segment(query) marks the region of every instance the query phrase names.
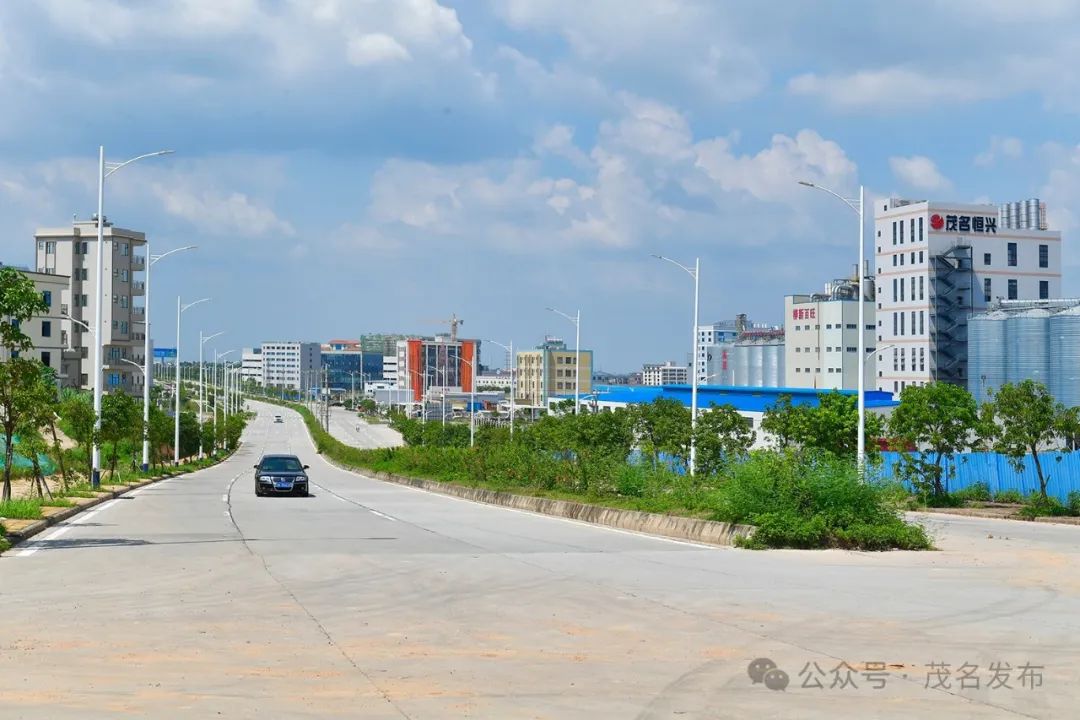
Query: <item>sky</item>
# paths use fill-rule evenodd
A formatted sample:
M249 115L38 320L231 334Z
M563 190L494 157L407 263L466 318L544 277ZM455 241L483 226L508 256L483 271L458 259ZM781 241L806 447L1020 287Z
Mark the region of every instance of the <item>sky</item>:
M151 332L161 346L173 344L175 297L213 299L185 313L183 345L194 350L198 332L221 332L219 352L276 339L323 341L371 332L436 333L453 312L465 320L460 334L526 348L553 334L573 342L573 325L545 308L581 313L582 346L593 350L597 369L624 373L649 362L686 359L691 343L693 285L688 274L650 255L701 262L701 322L747 313L755 322L782 323L783 295L812 291L849 272L857 257L857 216L837 200L796 184L805 179L853 196L863 183L869 197L1001 202L1037 197L1046 201L1051 228L1063 231L1064 292L1080 296L1080 136L1080 3L1068 0L912 0L904 4L814 0L636 0L0 0L0 210L8 220L0 239L0 262L32 264L34 228L61 226L95 212L98 145L112 162L167 147L177 154L137 163L111 176L106 185L106 215L117 225L146 232L155 253L192 243L200 247L155 264ZM503 357L487 345L484 362L499 365Z

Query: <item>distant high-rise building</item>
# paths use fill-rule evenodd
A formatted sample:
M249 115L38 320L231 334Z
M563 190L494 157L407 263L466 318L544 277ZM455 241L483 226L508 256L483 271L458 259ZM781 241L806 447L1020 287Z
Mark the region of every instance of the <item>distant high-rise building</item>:
M521 404L540 406L545 405L551 396L569 396L574 394L577 382L576 351L567 348L565 342L558 338L549 337L534 350L517 352L518 377L517 382L517 399ZM592 351L581 349L580 353L581 365L580 394L592 392L592 378L593 358Z
M263 382L266 387L274 388L278 387L294 390L322 387L321 366L321 348L320 343L289 341L262 342L261 351L263 366Z

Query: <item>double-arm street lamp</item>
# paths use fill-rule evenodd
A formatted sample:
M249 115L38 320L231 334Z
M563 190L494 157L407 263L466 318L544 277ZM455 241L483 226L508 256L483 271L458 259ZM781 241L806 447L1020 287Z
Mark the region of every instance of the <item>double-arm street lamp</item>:
M175 253L194 249L198 246L191 245L173 249L158 255L150 255L150 245L148 241L146 245L147 261L145 274L144 341L144 364L142 372L144 378L143 399L143 421L144 425L142 455L142 471L146 472L149 468L149 410L152 379L151 359L151 325L150 320L151 306L150 302L151 282L151 267L160 260Z
M866 298L864 290L865 266L865 249L864 234L865 228L864 205L864 187L860 185L858 198L847 198L829 189L814 183L800 180L798 184L811 188L820 190L837 198L857 214L859 223L858 274L858 327L857 350L858 396L857 400L858 416L857 447L857 468L860 478L863 477L865 466L865 362L866 358L865 339L866 328L864 315Z
M221 392L222 403L226 408L223 414L223 424L227 418L227 401L228 397L227 382L227 373L223 372L220 386L219 387L218 375L219 361L235 351L235 349L224 352L219 354L215 348L215 363L214 361L212 388L214 393L213 414L213 441L211 451L212 454L216 453L218 432L217 429L217 418L219 409L223 406L218 403L219 388Z
M203 356L203 348L206 342L225 334L223 331L204 337L201 330L200 333L199 358L199 393L200 403L199 424L200 426L198 459L204 458L204 451L202 439L203 435L201 428L203 421L203 408L206 402L205 383Z
M508 346L497 341L489 340L489 342L502 348L508 352L511 358L511 387L510 410L510 429L511 437L513 437L516 411L515 397L516 395L516 357L513 350L513 341L511 340Z
M97 252L95 272L95 314L93 335L95 343L94 370L94 396L95 430L92 447L92 461L91 484L94 488L100 487L100 447L98 440L101 424L103 364L105 340L102 333L104 294L103 290L104 274L104 194L105 180L114 173L126 166L143 159L173 153L170 149L144 154L119 163L106 162L104 146L99 146L99 178L97 213Z
M575 347L575 405L574 403L575 414L578 414L580 405L580 380L581 376L580 359L580 308L573 317L552 307L547 307L546 309L563 317L575 325L576 330Z
M670 258L654 254L653 257L672 264L688 273L693 280L694 284L693 320L691 340L692 362L691 408L691 425L690 448L688 469L690 477L695 474L696 449L696 439L695 435L697 416L697 404L699 368L698 363L697 338L699 318L700 259L696 258L692 268L682 264Z
M468 365L472 371L472 379L470 385L470 447L474 447L475 431L475 394L477 375L475 362L476 358L476 346L474 343L473 348L473 358L472 362L455 355L449 355L449 357L464 363Z
M183 312L196 305L210 301L211 298L205 298L182 305L180 295L177 299L176 358L176 371L175 375L176 385L175 391L174 438L174 463L178 465L180 456L180 410L181 376L180 352L181 348L181 317Z

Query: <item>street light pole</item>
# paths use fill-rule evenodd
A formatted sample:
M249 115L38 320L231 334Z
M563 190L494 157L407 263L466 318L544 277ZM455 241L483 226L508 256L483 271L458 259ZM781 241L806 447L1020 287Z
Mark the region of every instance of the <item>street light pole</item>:
M149 468L149 414L150 394L153 374L151 367L151 352L150 348L151 338L150 314L151 310L151 267L158 261L172 254L183 251L194 249L198 246L193 245L176 248L156 256L150 254L150 242L146 242L146 251L144 326L144 365L143 420L144 424L142 458L142 471L146 472Z
M204 337L200 329L199 362L199 398L200 402L199 419L199 444L198 459L203 459L204 455L202 426L203 422L203 414L206 403L205 382L203 360L203 349L205 342L215 338L223 334L223 331Z
M167 150L141 155L120 163L106 163L103 144L99 149L98 195L97 212L97 252L95 272L95 319L94 332L95 344L94 367L94 394L95 430L92 448L92 461L91 486L97 489L100 485L100 448L98 437L101 427L103 360L105 341L102 330L104 294L103 289L104 267L104 192L105 180L112 174L127 165L145 158L173 153Z
M510 341L509 345L504 345L500 342L491 340L490 342L506 350L511 355L511 376L510 421L510 428L511 438L514 434L516 410L515 398L516 394L516 356L513 350L513 340Z
M181 324L182 313L191 307L204 302L208 302L211 298L205 298L183 305L181 303L181 298L178 294L177 301L176 358L176 370L175 374L176 386L175 390L174 431L174 463L178 466L180 455L180 399L181 377L180 352Z
M468 365L472 371L472 381L470 385L470 447L474 447L475 441L475 404L476 372L475 359L476 361L476 347L474 343L473 348L473 362L465 360L459 356L449 356Z
M222 372L222 383L220 388L218 382L218 374L219 360L236 351L235 349L219 354L215 347L215 362L213 372L214 377L212 386L214 395L213 412L213 441L211 447L211 454L216 454L217 444L217 420L218 412L227 400L227 373ZM218 404L219 389L221 390L222 404ZM223 414L223 428L224 426L225 418Z
M576 329L575 350L575 401L574 406L575 410L575 414L579 414L580 402L580 381L581 377L580 358L580 309L578 309L575 316L571 316L549 306L547 309L563 317L575 325Z
M865 342L865 305L866 301L864 287L865 273L865 245L864 186L860 185L858 198L845 198L834 191L811 182L798 181L800 185L820 190L836 197L857 213L859 220L858 279L858 304L857 371L858 375L857 396L858 429L857 434L857 470L860 478L864 478L865 468L865 361L866 357Z
M700 259L695 257L695 263L692 269L670 258L659 255L653 255L653 257L670 263L684 270L694 279L694 303L692 333L692 367L691 400L691 432L688 470L691 477L695 475L696 459L696 427L698 403L698 377L699 373L697 345L697 331L699 320L699 297Z

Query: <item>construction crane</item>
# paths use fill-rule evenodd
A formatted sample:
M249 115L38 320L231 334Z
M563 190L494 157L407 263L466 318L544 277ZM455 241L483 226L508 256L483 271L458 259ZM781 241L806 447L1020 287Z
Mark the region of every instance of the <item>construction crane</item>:
M457 318L456 313L453 313L450 319L427 320L427 322L450 325L450 342L456 342L457 338L457 328L465 322L461 319Z

